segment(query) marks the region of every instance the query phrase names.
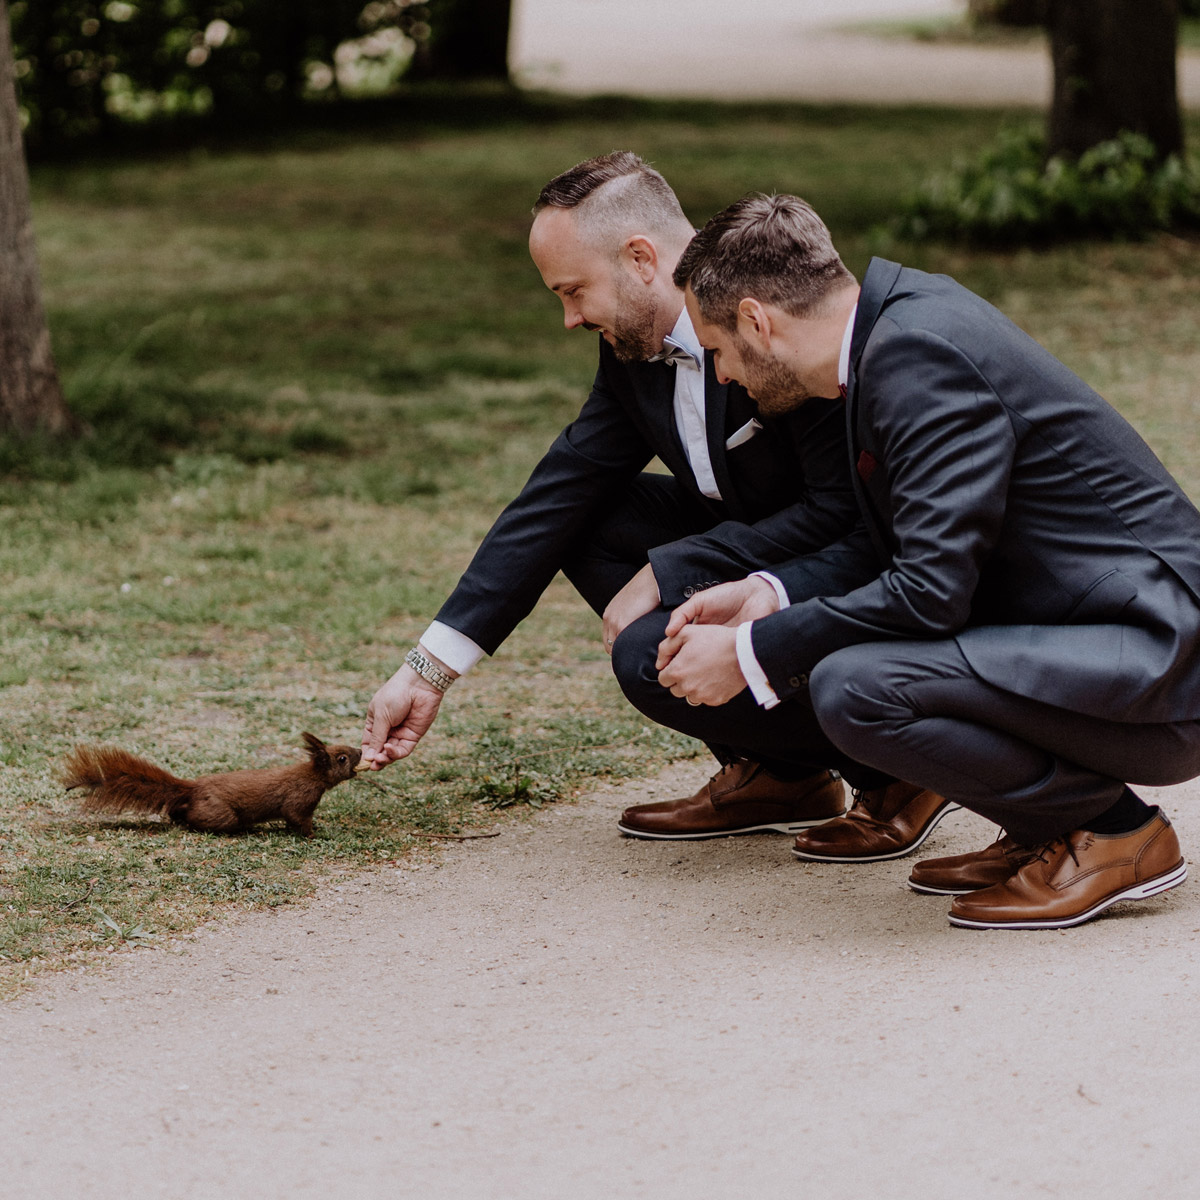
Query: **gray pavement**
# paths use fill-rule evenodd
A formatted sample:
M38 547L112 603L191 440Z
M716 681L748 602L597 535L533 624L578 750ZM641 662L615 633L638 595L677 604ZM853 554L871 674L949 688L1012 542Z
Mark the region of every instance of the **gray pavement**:
M691 790L705 770L694 762L654 781L546 812L492 840L455 844L427 863L332 882L312 904L227 921L172 949L124 954L101 976L58 976L0 1012L0 1197L201 1200L292 1197L551 1200L918 1197L922 1200L1144 1197L1191 1200L1200 1180L1196 1078L1200 1075L1200 887L1194 883L1064 933L969 932L948 926L946 901L907 890L908 860L862 867L797 863L786 838L768 835L688 844L626 841L613 828L622 804ZM957 853L987 843L993 830L977 817L955 813L935 832L927 853ZM1200 844L1195 787L1160 792L1187 846Z

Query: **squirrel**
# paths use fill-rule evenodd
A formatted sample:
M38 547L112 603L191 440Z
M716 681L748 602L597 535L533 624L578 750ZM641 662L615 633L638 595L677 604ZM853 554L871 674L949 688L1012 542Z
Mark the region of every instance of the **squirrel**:
M361 750L347 745L329 745L307 732L303 734L310 761L289 766L211 774L192 780L181 779L151 762L114 746L78 745L68 761L63 781L67 789L89 789L81 804L86 811L164 813L173 821L199 831L236 834L259 822L282 818L292 831L309 838L313 833L313 813L327 790L353 777L360 763Z

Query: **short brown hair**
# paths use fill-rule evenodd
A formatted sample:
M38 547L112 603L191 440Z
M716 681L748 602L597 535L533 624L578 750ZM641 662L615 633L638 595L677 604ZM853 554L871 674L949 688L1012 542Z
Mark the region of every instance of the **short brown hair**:
M617 151L586 160L555 177L542 188L533 209L535 216L548 208L577 209L580 223L599 241L609 235L621 236L631 231L658 235L687 233L692 229L673 191L661 174L632 151Z
M755 194L744 197L713 217L687 246L674 272L674 281L680 289L690 286L705 319L726 329L736 330L738 303L747 295L774 305L795 316L806 316L818 311L830 293L854 281L833 245L829 231L811 206L796 196Z

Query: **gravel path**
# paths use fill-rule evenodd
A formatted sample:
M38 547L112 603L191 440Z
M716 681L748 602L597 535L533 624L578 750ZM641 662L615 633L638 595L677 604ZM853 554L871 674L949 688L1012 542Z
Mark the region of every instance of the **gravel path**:
M955 13L966 7L958 0L758 0L734 5L725 0L645 0L517 0L511 62L525 83L581 94L607 92L656 96L719 96L732 99L790 99L818 101L1045 107L1049 102L1052 79L1048 53L1038 47L925 44L905 39L872 37L843 32L861 22ZM1189 52L1180 59L1180 97L1186 107L1200 109L1200 54Z
M1200 1044L1190 1033L1200 978L1200 891L1194 884L1067 933L1016 934L955 931L944 919L948 902L907 890L907 861L864 867L796 863L784 837L760 836L687 844L633 842L615 835L613 821L623 803L690 790L704 772L691 763L653 782L546 812L493 840L455 844L426 862L331 883L312 904L208 926L180 952L140 950L117 957L103 976L61 975L0 1012L0 1196L127 1200L254 1197L622 1199L920 1196L926 1200L1144 1195L1150 1179L1157 1200L1193 1198L1200 1158L1194 1099ZM976 817L955 813L930 840L931 853L956 853L988 841L990 828ZM1187 845L1200 839L1194 792L1163 792Z

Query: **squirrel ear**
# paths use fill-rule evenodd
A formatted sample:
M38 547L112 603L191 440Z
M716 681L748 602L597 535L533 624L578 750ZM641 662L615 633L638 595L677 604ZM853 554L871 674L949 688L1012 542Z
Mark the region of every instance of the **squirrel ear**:
M319 763L328 763L329 757L326 744L314 735L305 731L302 736L304 742L313 761Z

